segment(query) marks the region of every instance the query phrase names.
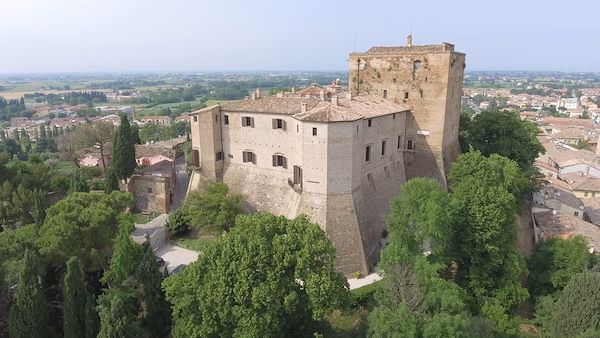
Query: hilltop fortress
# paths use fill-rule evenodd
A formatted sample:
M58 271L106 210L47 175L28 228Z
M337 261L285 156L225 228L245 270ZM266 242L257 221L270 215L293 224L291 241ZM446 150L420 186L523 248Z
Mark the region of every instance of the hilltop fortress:
M401 47L374 47L363 53L351 53L349 60L349 88L345 90L337 80L325 88L315 84L305 89L264 97L259 89L247 99L222 106L212 106L190 113L194 168L189 188L193 190L208 182L225 182L232 192L245 195L251 209L267 211L292 218L304 213L320 226L337 248L336 264L339 271L348 274L359 272L366 274L377 262L384 241L385 219L390 200L399 193L400 186L412 177L423 176L434 178L445 184L447 170L459 152L458 129L465 60L465 54L456 52L452 44L413 46L409 38L408 45Z

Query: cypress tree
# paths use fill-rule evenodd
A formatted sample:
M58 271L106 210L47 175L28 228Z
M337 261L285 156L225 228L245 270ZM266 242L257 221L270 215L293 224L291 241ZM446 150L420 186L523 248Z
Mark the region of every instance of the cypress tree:
M127 295L123 294L120 290L111 288L107 293L101 296L99 309L100 323L100 331L97 337L100 338L137 338L141 336L138 324L135 319L130 307L125 299Z
M105 191L108 195L109 194L113 191L118 191L119 189L119 184L117 175L114 169L111 167L108 171L105 180Z
M114 140L113 144L112 165L119 179L127 180L132 175L136 167L135 154L135 146L132 137L131 127L127 118L125 115L121 115L121 121Z
M20 142L19 131L18 129L14 129L12 133L12 138L18 143Z
M39 130L38 128L34 128L34 134L36 142L39 141L40 137L39 134Z
M0 141L5 141L6 139L6 135L4 130L2 129L0 132Z
M41 279L38 273L39 267L39 258L33 251L27 250L22 261L22 269L19 275L19 281L17 285L16 300L10 309L9 316L9 336L12 338L44 338L48 335L47 304L46 300L42 287Z
M39 127L39 135L41 139L45 139L47 138L46 131L46 127L47 126L43 125Z
M97 315L94 310L95 304L93 296L88 292L80 262L78 258L72 257L67 263L67 271L65 275L63 289L63 330L65 338L92 338L96 336L97 332Z
M137 124L133 124L131 127L132 135L132 142L135 144L141 144L142 142L139 136L139 128Z
M73 177L72 175L70 182L69 193L76 192L89 192L89 186L87 180L82 176L80 172L77 172Z
M141 291L141 308L145 309L144 316L141 325L148 334L156 336L163 336L169 331L170 323L170 308L165 298L164 292L161 286L163 277L156 262L155 256L149 243L143 244L143 254L139 266L138 279L140 284L139 288Z
M44 221L46 214L44 205L43 200L45 193L37 188L33 192L33 207L32 216L35 222L36 226L36 231L39 231Z
M103 282L109 284L111 288L114 287L119 287L123 285L125 281L136 275L138 268L138 263L142 255L141 246L133 241L130 236L131 231L133 227L133 220L129 217L123 217L115 243L113 247L113 255L111 259L109 270L104 273Z

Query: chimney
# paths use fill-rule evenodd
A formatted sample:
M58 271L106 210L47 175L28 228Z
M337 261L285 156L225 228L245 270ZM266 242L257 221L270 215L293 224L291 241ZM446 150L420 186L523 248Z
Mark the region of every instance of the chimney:
M412 45L412 34L411 34L407 36L407 45L408 47L412 47L413 43Z
M301 106L301 113L303 113L307 111L307 103L302 103Z
M320 93L320 100L324 101L325 99L325 94L324 90L320 90L319 95Z
M296 91L295 87L293 87L295 86L291 87L291 93L295 93Z
M261 90L262 89L258 88L256 90L256 99L262 98L261 97Z
M256 92L253 92L251 95L251 100L256 100L257 98Z
M332 97L332 102L335 106L339 106L339 98L337 96L333 96L335 97Z

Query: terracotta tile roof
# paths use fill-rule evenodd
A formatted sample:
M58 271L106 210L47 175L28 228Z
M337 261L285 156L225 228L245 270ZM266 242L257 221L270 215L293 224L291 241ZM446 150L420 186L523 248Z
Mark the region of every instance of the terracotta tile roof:
M142 174L145 175L157 176L166 177L171 177L173 173L173 169L174 165L172 161L164 160L141 170Z
M595 128L592 120L590 119L567 118L545 117L543 119L543 123L549 125L576 126L580 126L586 128Z
M264 113L291 115L298 120L316 122L332 122L353 121L365 118L369 118L407 111L410 109L408 106L395 103L392 100L384 99L376 95L362 95L356 96L351 99L343 98L338 98L338 104L335 103L335 97L330 101L313 98L291 97L278 97L274 96L264 97L253 100L245 100L228 104L222 107L223 111L237 112ZM306 111L302 113L302 104L306 104Z
M600 250L600 227L582 220L577 217L571 215L549 211L534 213L534 217L537 225L540 231L540 235L542 239L553 238L551 237L570 238L579 234L588 240L590 246L597 252Z
M600 225L600 197L593 197L591 198L583 198L581 199L583 202L585 206L585 211L588 218L590 222L598 226Z

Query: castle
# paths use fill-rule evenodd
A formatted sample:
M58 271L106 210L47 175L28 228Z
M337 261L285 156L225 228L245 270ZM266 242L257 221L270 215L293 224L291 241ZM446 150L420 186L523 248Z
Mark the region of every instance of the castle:
M432 177L445 184L446 170L459 153L458 133L465 55L454 51L452 44L413 46L409 38L408 46L401 47L374 47L364 53L351 53L349 61L349 87L347 91L336 81L326 88L315 84L303 90L263 96L259 89L247 99L222 106L212 106L191 113L192 156L195 168L190 181L190 189L195 189L207 182L224 181L234 193L243 194L252 209L263 210L293 218L300 214L306 214L319 225L337 248L336 265L338 270L347 274L358 272L365 274L376 264L385 236L385 215L389 208L389 201L399 193L400 186L408 179L418 176Z

